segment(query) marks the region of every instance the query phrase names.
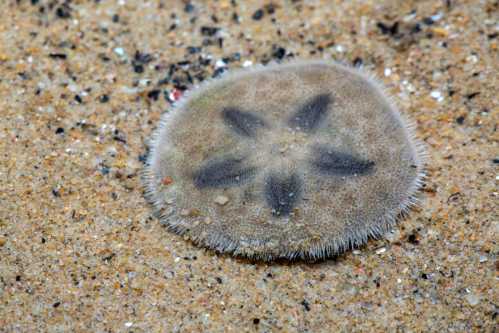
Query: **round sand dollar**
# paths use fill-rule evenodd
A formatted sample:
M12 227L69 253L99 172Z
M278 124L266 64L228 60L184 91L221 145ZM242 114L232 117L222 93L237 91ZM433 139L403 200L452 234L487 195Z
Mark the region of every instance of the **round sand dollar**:
M369 237L379 237L395 224L397 217L414 203L414 195L420 185L423 170L422 149L390 100L376 82L358 71L334 63L318 61L304 61L278 65L263 66L231 73L205 84L185 95L177 106L165 114L153 139L145 174L147 193L162 223L174 232L187 236L196 243L219 251L268 260L284 257L312 259L330 256L366 242Z

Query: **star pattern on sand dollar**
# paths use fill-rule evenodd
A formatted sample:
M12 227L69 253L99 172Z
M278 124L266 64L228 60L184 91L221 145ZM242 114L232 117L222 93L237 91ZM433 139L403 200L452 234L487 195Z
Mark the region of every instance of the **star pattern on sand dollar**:
M272 163L261 166L253 165L248 162L248 157L252 152L248 151L246 156L232 156L224 154L217 157L206 159L203 164L192 176L194 184L200 190L210 188L224 188L236 186L242 186L254 182L258 173L264 173L264 183L256 186L262 186L265 201L274 216L289 216L302 199L303 188L307 186L298 172L286 172L282 170L276 170ZM361 176L372 172L375 165L373 161L357 157L353 154L335 149L327 144L315 144L310 147L310 153L306 164L308 168L312 168L315 174L326 177L338 177ZM321 135L319 130L332 108L333 98L330 94L319 94L306 101L296 109L291 116L282 120L287 128L308 136ZM239 140L253 140L258 142L259 133L276 130L277 126L273 126L270 122L258 114L235 107L226 107L221 110L220 115L223 122ZM270 154L270 158L282 158L284 157Z

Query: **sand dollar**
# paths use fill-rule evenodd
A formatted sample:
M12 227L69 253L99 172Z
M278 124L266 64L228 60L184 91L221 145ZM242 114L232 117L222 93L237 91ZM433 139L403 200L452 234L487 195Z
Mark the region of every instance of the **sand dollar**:
M230 73L218 79L210 81L186 94L178 105L164 115L152 141L150 154L145 173L147 195L162 223L172 231L187 236L196 243L219 251L268 260L284 257L314 259L330 256L366 242L368 238L381 236L396 223L398 216L412 205L423 174L422 148L390 99L376 81L360 72L334 63L321 61L303 61L277 65L262 66Z

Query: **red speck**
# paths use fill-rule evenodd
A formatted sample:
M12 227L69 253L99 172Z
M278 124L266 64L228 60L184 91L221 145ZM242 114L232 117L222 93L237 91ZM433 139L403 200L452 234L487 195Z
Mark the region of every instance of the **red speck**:
M171 90L168 96L169 100L172 102L177 102L175 101L179 100L182 95L182 91L178 89L174 88L175 89Z
M172 177L168 176L167 176L162 180L162 184L166 186L172 184L173 182L173 181Z

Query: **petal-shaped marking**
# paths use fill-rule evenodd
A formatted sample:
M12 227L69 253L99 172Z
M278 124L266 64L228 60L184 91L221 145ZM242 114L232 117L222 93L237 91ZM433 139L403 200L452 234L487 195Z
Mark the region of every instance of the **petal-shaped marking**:
M247 137L255 137L258 129L266 126L265 121L258 116L252 113L239 110L236 108L226 108L222 110L222 116L225 123L233 130L240 135Z
M243 165L243 159L231 158L208 162L199 169L193 176L194 183L197 188L220 187L237 186L253 178L256 172L256 167L246 166Z
M358 158L350 154L338 151L324 146L314 148L313 158L311 162L312 166L321 173L327 175L347 176L350 175L364 175L370 173L376 164L372 161Z
M320 124L324 119L327 114L328 107L332 102L332 97L328 94L321 94L312 98L299 108L297 112L292 116L288 123L292 128L298 128L305 132L311 132L318 128Z
M290 214L293 208L298 201L301 193L301 182L299 178L296 174L293 174L288 177L284 177L277 175L271 175L267 177L265 185L265 198L268 204L272 209L272 214L276 216L286 216Z

